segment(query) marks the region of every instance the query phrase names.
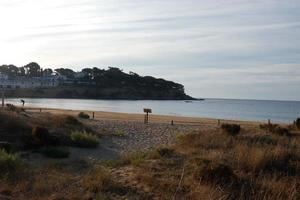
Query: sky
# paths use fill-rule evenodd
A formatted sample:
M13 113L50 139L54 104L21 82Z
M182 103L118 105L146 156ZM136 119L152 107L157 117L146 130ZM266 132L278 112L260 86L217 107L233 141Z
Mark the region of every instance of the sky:
M21 66L33 61L37 62L44 68L68 67L76 71L86 67L93 67L106 68L110 66L119 67L126 72L133 71L141 75L149 75L166 79L181 83L185 86L186 93L194 97L253 99L296 100L300 100L300 0L191 0L50 0L0 0L0 64L13 64Z

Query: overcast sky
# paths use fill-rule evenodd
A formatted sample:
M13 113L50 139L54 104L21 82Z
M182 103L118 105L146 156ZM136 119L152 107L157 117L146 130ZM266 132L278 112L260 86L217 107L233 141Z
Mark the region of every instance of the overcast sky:
M109 66L121 67L125 72L134 71L142 75L150 75L172 80L184 84L187 93L195 97L245 98L258 99L275 99L300 100L300 0L205 0L90 0L0 0L0 64L13 64L21 66L33 61L37 62L43 67L68 67L78 70L84 67L94 67L105 68Z

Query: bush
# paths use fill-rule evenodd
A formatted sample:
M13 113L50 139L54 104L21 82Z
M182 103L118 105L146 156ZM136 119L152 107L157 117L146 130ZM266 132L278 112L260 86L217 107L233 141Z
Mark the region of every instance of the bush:
M161 147L163 148L159 148L156 150L157 152L160 156L161 157L170 157L174 154L174 150L169 148L165 148Z
M27 134L29 135L25 134L23 137L23 141L25 144L25 148L27 149L38 148L42 147L46 145L56 146L60 145L60 141L58 137L50 134L47 128L37 126L33 128L32 131L31 135Z
M68 115L55 115L55 118L53 119L53 123L58 127L74 126L78 126L83 124L79 121L79 120L72 116Z
M6 104L6 105L8 109L8 110L12 111L16 111L17 110L16 106L15 106L12 104Z
M272 132L275 134L282 136L290 136L290 131L286 128L280 127L276 127L274 131Z
M75 131L71 133L71 139L74 143L76 146L80 147L89 148L93 148L98 146L100 141L98 137L94 135L90 134L92 133L88 133L85 131Z
M146 161L148 155L146 154L148 153L142 152L133 152L135 153L130 153L126 155L122 158L125 164L131 164L135 166L139 166Z
M111 175L109 171L102 167L96 167L90 171L83 179L83 185L85 189L94 193L98 193L102 191L105 191L112 187L113 187L114 184L111 178Z
M272 132L276 131L275 130L278 126L278 124L274 124L270 123L268 124L263 124L259 125L260 128L267 131Z
M39 139L42 143L46 143L47 141L50 137L50 135L48 129L43 127L37 126L32 129L32 134L35 138Z
M223 184L230 184L236 180L236 176L233 171L230 167L224 164L213 162L209 160L201 159L200 159L196 161L197 165L195 173L195 178L196 178L201 181L208 183Z
M16 113L7 111L0 111L0 124L1 130L10 134L11 136L11 134L29 132L31 131L31 127L28 124L21 116Z
M79 118L85 119L89 119L91 117L89 115L83 112L80 112L78 115Z
M222 124L221 127L222 130L226 133L232 136L235 136L239 134L241 129L240 125L234 124Z
M1 178L5 178L9 177L17 172L22 168L22 162L18 155L16 154L7 153L5 150L0 150L0 176Z
M260 128L274 134L282 136L290 136L290 132L288 128L284 128L279 126L278 124L274 124L270 123L271 124L264 124L260 125Z
M119 137L123 137L127 134L122 130L118 129L114 131L112 135L115 136Z
M70 153L68 150L68 149L60 147L47 147L43 149L42 148L41 153L45 156L51 158L65 158L69 157Z
M296 127L299 129L300 129L300 118L297 118L297 120L295 122Z

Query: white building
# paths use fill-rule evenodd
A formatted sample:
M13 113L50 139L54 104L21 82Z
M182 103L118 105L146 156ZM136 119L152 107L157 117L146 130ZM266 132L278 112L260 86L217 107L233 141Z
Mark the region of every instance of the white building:
M0 75L0 89L9 89L28 88L44 88L55 87L59 85L60 81L60 76L53 76L33 77L32 78L26 77L9 77L5 75L1 74Z

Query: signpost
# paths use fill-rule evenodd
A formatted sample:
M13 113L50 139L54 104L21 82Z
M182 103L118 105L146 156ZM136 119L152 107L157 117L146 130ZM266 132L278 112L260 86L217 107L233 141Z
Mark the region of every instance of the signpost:
M4 108L4 90L1 90L2 102L2 108Z
M146 108L144 108L144 113L146 113L144 121L145 124L147 124L149 120L149 113L152 113L152 109Z

